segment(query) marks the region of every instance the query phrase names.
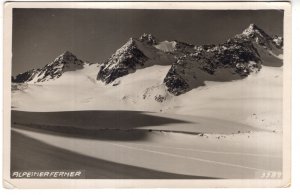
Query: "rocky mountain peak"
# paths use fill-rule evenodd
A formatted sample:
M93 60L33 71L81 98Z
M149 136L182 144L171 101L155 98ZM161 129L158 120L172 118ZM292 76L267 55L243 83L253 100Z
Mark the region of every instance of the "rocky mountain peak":
M33 69L21 74L17 75L13 82L15 82L19 83L30 82L36 83L37 82L42 82L58 78L65 72L70 71L74 71L80 69L84 68L83 67L84 62L76 57L75 55L68 51L65 51L60 55L52 62L49 63L45 66L41 68L37 69Z
M139 40L142 42L146 42L147 44L154 45L158 43L157 39L151 34L144 33L144 34L140 36Z
M72 63L80 61L83 62L77 58L74 54L69 51L66 51L64 52L56 58L55 59L53 62L54 63L56 62L65 64L70 63ZM48 63L51 64L53 63Z
M255 35L264 36L268 36L265 32L256 25L254 24L250 24L248 28L247 28L241 33L244 35L249 36L253 35L251 36Z
M76 56L74 54L67 50L68 51L64 51L60 56Z
M143 66L145 62L148 58L145 55L138 47L135 40L132 37L108 59L103 63L101 64L100 69L100 70L97 76L97 80L100 80L108 84L109 83L122 76L129 74L130 71L135 70L136 66Z
M250 24L248 28L247 28L240 34L237 35L232 39L236 42L241 42L250 41L259 45L267 49L272 50L275 48L280 49L282 49L283 43L283 38L278 36L272 37L269 35L263 30L256 25L254 24Z
M114 56L115 58L118 57L122 57L120 56L127 54L125 53L130 52L130 51L134 46L135 48L135 42L133 38L129 38L129 40L120 48L114 53L112 57Z
M258 27L254 24L250 24L243 32L243 34L247 35L252 33L255 32L256 29L257 31Z
M274 40L272 40L274 44L275 44L277 48L282 49L283 45L283 37L282 37L275 35L271 38Z

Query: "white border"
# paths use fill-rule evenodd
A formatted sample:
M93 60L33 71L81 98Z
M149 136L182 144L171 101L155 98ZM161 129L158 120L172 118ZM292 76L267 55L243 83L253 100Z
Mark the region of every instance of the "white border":
M271 3L259 2L245 2L241 3L233 2L228 2L224 3L218 2L213 3L187 2L156 2L152 3L148 2L136 2L132 3L124 2L41 2L9 2L4 5L4 58L4 67L3 71L4 81L4 137L3 156L4 160L3 167L3 185L7 188L105 188L109 187L130 188L154 188L167 188L165 187L180 188L211 187L287 187L290 183L290 115L291 71L291 7L289 2L275 2ZM51 180L42 179L10 179L10 118L11 96L10 86L11 77L12 33L12 8L57 8L82 9L86 8L95 9L187 9L185 10L194 9L219 10L228 9L232 10L236 9L241 10L272 9L281 9L285 10L284 19L284 38L285 42L284 47L284 86L283 105L284 111L283 116L283 152L284 150L283 176L283 180L248 180L244 179L230 180L161 180L137 180L125 179L127 180L115 179L94 180L88 179L63 180L49 179Z

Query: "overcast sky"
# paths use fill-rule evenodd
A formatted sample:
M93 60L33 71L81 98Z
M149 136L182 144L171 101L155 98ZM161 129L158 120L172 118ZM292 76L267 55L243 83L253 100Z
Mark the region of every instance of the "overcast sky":
M13 75L35 68L42 67L53 60L66 50L70 51L80 59L91 62L101 62L110 57L113 52L124 44L131 37L138 37L144 33L151 33L160 40L178 40L194 44L217 44L225 41L236 34L240 33L252 23L257 25L270 35L276 34L282 36L283 32L283 12L279 10L266 11L237 11L169 10L120 10L78 9L13 9L13 48L12 71Z

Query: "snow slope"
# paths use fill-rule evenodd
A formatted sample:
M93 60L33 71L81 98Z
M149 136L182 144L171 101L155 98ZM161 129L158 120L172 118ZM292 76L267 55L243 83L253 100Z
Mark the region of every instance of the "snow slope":
M137 70L135 74L131 74L126 76L121 79L117 79L113 83L106 85L101 82L96 80L96 77L99 67L97 63L92 65L85 65L84 69L64 73L59 79L37 84L18 84L22 86L22 90L14 90L12 96L12 105L14 109L32 111L50 111L83 110L148 110L153 111L158 110L162 103L155 101L155 95L160 95L167 97L168 95L163 85L163 78L171 66L162 66L156 65L143 69ZM151 104L153 103L158 105L156 106Z
M238 80L229 82L213 82L207 81L206 86L197 88L188 93L182 95L177 98L174 103L176 106L169 108L171 113L189 114L206 117L236 121L249 125L272 131L281 131L282 125L282 78L282 67L270 67L264 66L259 73L253 74L242 80Z
M176 42L174 41L163 41L158 44L154 46L156 48L165 52L171 52L175 50L176 46Z
M163 79L170 66L166 65L157 65L137 70L134 74L130 74L120 78L116 79L113 83L106 85L95 79L97 74L98 64L86 65L83 69L64 73L59 79L34 85L31 84L23 85L21 90L14 90L12 94L12 106L14 110L33 111L41 111L45 112L54 111L99 110L129 110L153 112L157 115L164 115L173 118L182 118L190 122L190 130L197 129L207 132L225 132L233 128L232 131L266 130L271 131L281 131L282 121L282 110L281 106L282 98L282 67L271 67L263 66L260 72L253 74L242 80L226 82L219 82L205 81L205 85L197 88L179 96L175 96L169 93L163 83ZM189 129L187 126L173 125L172 127L166 128L172 130Z

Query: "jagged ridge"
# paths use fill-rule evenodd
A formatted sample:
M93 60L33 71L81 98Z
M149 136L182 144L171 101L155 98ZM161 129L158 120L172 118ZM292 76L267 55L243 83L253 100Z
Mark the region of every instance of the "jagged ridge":
M282 37L276 36L272 37L259 28L255 24L251 24L242 33L235 36L224 43L217 45L205 45L199 46L178 41L169 41L160 42L151 34L144 34L137 40L132 38L110 58L102 64L97 79L108 84L118 78L135 71L137 67L146 67L145 64L153 59L157 59L159 54L158 51L152 56L147 55L140 45L146 45L148 51L149 48L163 51L164 55L170 55L170 61L172 65L163 82L166 86L168 91L175 95L179 95L188 91L196 87L204 85L204 79L228 81L247 77L252 72L258 72L263 62L263 55L277 54L282 53L283 41ZM216 74L224 70L230 73L226 78ZM153 63L149 65L155 65Z
M97 79L107 84L111 83L119 78L134 72L137 69L155 65L171 65L171 67L163 80L163 82L169 92L174 95L179 95L184 93L197 87L205 85L204 81L227 81L245 78L252 72L258 72L261 68L261 64L266 64L268 60L273 59L279 60L275 56L282 54L283 42L283 38L278 36L270 36L254 24L250 24L242 33L231 38L224 43L217 45L195 45L178 41L160 41L150 34L144 34L138 39L131 38L107 60L100 64L100 69L97 75ZM83 68L84 62L71 53L67 51L41 69L33 69L18 75L12 79L13 82L22 83L27 82L36 83L58 78L65 72Z

